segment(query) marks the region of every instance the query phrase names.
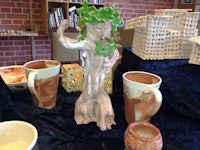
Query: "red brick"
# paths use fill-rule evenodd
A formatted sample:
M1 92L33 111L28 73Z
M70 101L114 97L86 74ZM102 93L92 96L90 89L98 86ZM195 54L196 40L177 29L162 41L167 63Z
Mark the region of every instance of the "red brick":
M31 50L27 51L29 50L23 52L25 52L25 55L30 56L32 55L32 51Z
M6 40L8 40L8 37L0 37L0 39L1 41ZM1 49L0 48L0 50L1 50Z
M1 52L0 50L0 55L1 57L4 56L4 52Z
M13 46L14 45L12 41L5 41L4 44L4 46Z
M13 20L13 24L22 24L23 22L23 20Z
M14 14L6 14L7 18L14 19L12 18L17 19L15 18L19 19L17 18L24 19L28 19L28 16L30 15L26 14L16 14L18 15Z
M36 9L34 9L34 16L36 14L41 16L42 12L42 9L40 8Z
M29 3L21 2L22 3L17 3L17 7L20 8L18 7L23 8L29 8Z
M15 7L15 3L11 2L6 2L8 1L2 2L0 0L0 6L3 7L11 7L9 8L14 7Z
M1 57L0 62L4 62L2 63L6 64L4 63L10 61L8 57Z
M31 11L28 9L23 9L23 13L29 13Z
M1 46L0 49L4 50L5 51L12 50L10 51L19 50L19 47L11 47L5 46Z
M1 18L7 18L5 17L6 15L7 14L2 14L1 12L0 17Z
M28 41L25 41L25 45L31 45L31 41L30 40L26 40Z
M13 14L18 13L22 13L22 12L21 8L12 8L12 13L15 13Z
M11 9L9 8L1 8L0 11L1 9L1 13L6 13L11 12Z
M21 37L13 36L15 37L11 37L8 39L13 40L30 40L30 37Z
M38 45L44 45L45 43L45 41L37 41L39 40L35 41L35 44Z
M31 46L21 46L21 50L30 50L31 48Z
M11 20L10 19L8 20L3 20L1 21L3 25L4 24L11 24Z
M29 58L29 56L16 56L18 57L15 56L10 58L12 61L18 61L16 60L21 61L28 60Z
M16 56L22 56L26 55L24 51L17 51L16 54Z
M17 65L15 61L8 61L10 62L5 62L5 66L16 65Z
M0 37L0 65L17 64L22 63L31 59L32 53L32 43L30 37ZM1 0L0 3L0 17L0 28L4 28L9 26L11 28L25 28L30 27L29 0L23 0L23 2L18 0L12 0L11 2L6 0ZM153 8L172 8L173 0L158 0L142 2L141 0L106 0L106 6L110 6L114 3L117 3L117 9L121 10L121 17L125 20L147 14L151 12ZM42 8L42 0L34 0L32 5L34 16L33 14L34 21L37 25L39 30L39 36L34 37L35 42L34 49L36 52L36 58L47 59L51 59L51 40L48 35L44 34L42 30L43 29ZM9 51L15 51L15 56L12 60L7 57L4 60L1 55ZM16 45L14 46L8 46L10 45L4 46L5 41L7 43L12 42ZM4 21L5 24L3 24L2 20L11 20L11 22ZM14 58L17 58L19 55L19 60ZM11 12L13 9L13 15ZM3 59L3 63L2 60Z
M24 45L24 41L15 41L15 45Z
M6 66L5 63L6 62L1 62L0 60L0 67Z
M9 52L5 52L5 56L15 56L15 52L7 51Z

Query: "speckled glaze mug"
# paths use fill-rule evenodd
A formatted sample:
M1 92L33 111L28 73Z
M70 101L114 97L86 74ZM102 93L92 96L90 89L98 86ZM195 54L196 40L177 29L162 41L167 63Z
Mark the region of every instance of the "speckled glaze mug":
M159 76L152 73L141 71L130 71L123 74L123 86L124 104L125 116L127 123L135 122L136 121L143 121L150 122L151 117L158 111L161 105L162 101L162 95L160 91L159 90L162 80Z
M28 81L28 86L29 90L32 95L33 103L34 105L43 108L50 109L54 108L56 104L57 92L59 80L60 67L61 65L58 61L52 60L33 60L35 61L30 61L24 64L24 66Z

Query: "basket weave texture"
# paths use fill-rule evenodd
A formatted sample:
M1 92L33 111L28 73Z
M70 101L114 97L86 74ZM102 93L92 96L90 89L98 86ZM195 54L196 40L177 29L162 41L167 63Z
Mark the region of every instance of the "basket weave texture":
M188 40L190 41L194 44L193 47L191 54L189 58L189 63L191 64L195 64L200 65L200 36L195 36L197 37L192 37Z
M187 40L191 37L198 35L197 23L198 25L199 12L188 12L188 9L160 9L155 11L155 15L150 15L142 16L132 19L126 21L125 29L134 29L134 33L132 45L132 52L143 59L151 60L162 59L182 59L189 58L192 48L192 43Z
M83 69L80 65L76 64L63 64L61 69L62 77L62 87L69 93L73 92L77 92L82 91L83 87L83 77L84 77L83 73ZM105 76L104 83L104 89L108 94L112 94L113 78L113 76L112 69L109 69L106 74Z
M83 71L82 67L77 64L63 64L61 69L62 75L62 85L63 87L67 92L71 92L82 91L83 85Z

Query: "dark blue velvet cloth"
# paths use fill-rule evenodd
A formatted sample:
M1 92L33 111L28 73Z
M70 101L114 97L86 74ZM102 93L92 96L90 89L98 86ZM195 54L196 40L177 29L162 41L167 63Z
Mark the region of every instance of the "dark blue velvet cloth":
M123 50L123 55L121 63L114 73L113 92L110 96L115 114L115 119L116 125L113 125L111 130L101 132L94 122L84 125L77 125L74 120L74 109L75 103L81 92L71 93L66 93L60 83L57 98L57 104L55 108L51 110L44 109L33 106L31 96L28 90L17 93L11 92L0 77L0 121L11 120L23 120L32 123L37 129L39 133L37 144L37 149L40 150L89 150L123 150L124 148L123 138L124 132L127 126L124 115L124 110L122 82L122 74L127 71L134 70L143 70L158 74L162 77L163 81L160 88L163 95L163 102L161 108L157 114L151 118L151 123L160 129L164 141L163 150L200 150L200 66L188 64L188 60L180 60L146 61L142 60L131 52L129 47Z
M117 88L119 93L123 92L122 91L122 73L133 70L139 70L146 71L157 74L161 77L163 81L160 88L161 92L163 96L163 100L160 111L156 115L152 117L151 123L158 127L160 129L163 139L164 144L163 149L166 150L200 150L200 66L196 65L188 64L188 59L172 60L143 60L135 55L131 52L131 48L124 48L122 60L115 73L115 78L114 87Z
M32 104L32 99L29 91L27 90L20 92L16 93L9 91L7 87L4 83L0 77L0 121L13 120L21 120L29 122L33 124L37 128L39 135L37 143L37 150L113 150L111 149L119 150L123 150L124 146L123 141L123 135L127 125L124 118L123 103L123 99L122 95L111 95L111 99L113 100L113 105L116 117L114 121L118 124L112 126L112 130L108 130L103 132L99 130L99 129L94 122L84 125L76 125L74 118L74 109L75 103L81 92L72 93L68 93L62 88L61 83L59 86L57 100L57 104L55 108L51 110L44 109L36 107Z

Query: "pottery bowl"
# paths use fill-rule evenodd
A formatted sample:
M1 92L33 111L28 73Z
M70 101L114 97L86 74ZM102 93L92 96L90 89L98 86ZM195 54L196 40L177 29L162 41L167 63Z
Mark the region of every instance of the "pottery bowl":
M0 67L0 74L2 78L10 90L15 91L19 91L27 89L27 80L25 72L24 67L23 65L14 65L10 66Z
M38 133L35 127L31 124L27 122L14 120L12 121L5 121L0 123L0 149L3 150L32 150L36 145L37 139L38 137Z

